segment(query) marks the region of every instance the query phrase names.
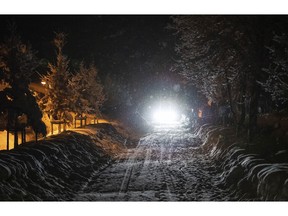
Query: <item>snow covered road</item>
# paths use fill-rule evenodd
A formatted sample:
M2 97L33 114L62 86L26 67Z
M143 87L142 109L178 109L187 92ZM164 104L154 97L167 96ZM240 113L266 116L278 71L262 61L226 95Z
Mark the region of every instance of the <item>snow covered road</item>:
M234 200L229 195L229 191L220 186L220 172L207 155L204 155L195 150L201 145L201 140L188 130L178 126L167 126L163 127L155 127L153 132L140 139L136 148L132 149L128 149L126 153L121 156L117 162L93 173L88 181L74 198L74 200L113 201L199 201L226 200Z

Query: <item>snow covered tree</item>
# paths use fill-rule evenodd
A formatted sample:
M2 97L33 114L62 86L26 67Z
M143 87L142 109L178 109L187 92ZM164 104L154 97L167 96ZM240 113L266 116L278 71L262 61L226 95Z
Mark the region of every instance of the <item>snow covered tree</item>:
M268 68L263 69L265 73L266 73L268 77L264 82L260 82L264 89L271 94L273 100L282 104L286 104L288 101L288 35L284 33L280 35L274 35L273 39L273 43L270 47L266 47L269 49L271 63Z
M43 77L43 78L46 83L45 87L46 93L44 97L40 103L43 107L46 112L54 119L61 119L65 111L71 111L71 100L72 92L69 86L69 80L70 76L69 69L69 61L68 57L63 54L63 48L66 42L66 35L63 33L57 33L53 42L56 48L57 60L55 64L49 62L48 66L50 70L47 75Z
M0 46L0 65L1 73L0 77L2 82L9 83L10 87L14 88L18 88L23 86L27 87L30 82L31 82L30 77L34 74L36 69L39 65L39 62L36 57L36 52L32 50L30 45L22 42L20 36L15 33L15 30L12 26L11 34Z
M174 27L179 35L180 43L177 44L176 50L180 57L180 59L177 63L176 68L185 78L191 82L209 99L218 104L222 104L228 101L233 113L235 112L234 102L238 96L232 93L237 92L240 86L236 85L238 80L240 79L239 72L245 71L239 63L243 58L245 50L243 48L239 49L239 41L243 33L239 32L235 28L232 20L219 16L181 16L174 18L175 27Z
M85 113L90 114L100 115L100 109L106 99L104 92L103 86L100 81L98 76L98 72L94 64L90 64L87 68L82 61L80 65L79 70L69 81L69 87L72 91L71 105L71 109L77 114L81 115Z
M46 133L45 124L41 121L42 113L38 106L34 97L30 91L28 86L31 81L30 78L36 72L36 68L39 66L39 62L35 55L35 51L32 50L30 45L23 43L20 37L15 33L15 29L12 25L11 34L4 42L0 44L0 78L3 87L0 92L1 102L0 109L0 113L7 112L7 127L14 130L14 137L15 135L14 144L16 148L18 144L17 130L15 128L19 127L17 119L20 115L25 114L27 117L26 127L28 125L32 127L36 133L41 132L45 137Z
M272 21L268 22L266 17L240 16L177 16L173 18L173 25L169 27L174 30L178 36L179 42L176 47L176 51L180 57L176 65L175 70L192 83L209 99L219 105L224 103L228 103L234 118L234 122L241 126L244 122L246 113L248 113L249 119L249 130L255 129L257 114L257 103L259 92L259 87L256 81L261 73L261 69L265 63L265 53L264 46L266 42L271 34ZM249 102L249 106L244 105Z

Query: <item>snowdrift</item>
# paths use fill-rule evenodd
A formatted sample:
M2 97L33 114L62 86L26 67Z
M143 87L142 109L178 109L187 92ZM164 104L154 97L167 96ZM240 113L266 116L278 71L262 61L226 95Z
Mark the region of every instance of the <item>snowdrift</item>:
M287 158L283 161L283 154L286 154L286 151L282 151L274 153L269 149L264 149L265 155L263 152L257 151L261 148L265 148L265 146L256 147L252 144L248 144L244 139L237 137L232 129L223 127L207 125L203 125L198 132L199 135L204 142L201 150L206 153L208 153L219 165L223 169L222 178L222 183L227 187L231 187L237 197L241 197L241 200L288 200L288 167ZM266 151L270 151L270 155L268 157Z
M123 144L127 143L127 139L117 132L113 126L108 124L89 125L84 129L77 129L73 131L67 131L57 135L49 137L44 140L40 140L38 143L32 142L21 145L18 149L14 149L10 151L0 151L0 200L72 200L76 192L80 190L91 174L96 172L109 165L117 155L121 153L125 148Z

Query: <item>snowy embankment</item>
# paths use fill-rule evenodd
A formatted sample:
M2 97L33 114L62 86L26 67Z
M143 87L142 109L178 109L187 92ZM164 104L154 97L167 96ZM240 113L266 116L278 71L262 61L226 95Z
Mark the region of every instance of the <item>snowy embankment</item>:
M110 162L125 149L125 145L130 143L111 125L109 124L87 125L85 129L76 129L73 131L67 131L60 134L49 137L36 143L32 142L21 145L18 149L14 149L9 151L0 151L0 200L72 200L74 196L83 186L86 183L92 172L96 172L109 165Z
M198 134L204 142L202 150L210 155L223 170L222 177L222 181L225 186L230 187L237 193L237 197L241 197L241 200L288 200L288 163L283 161L281 154L286 151L273 152L271 149L265 149L266 153L264 154L259 150L265 148L265 146L258 146L259 144L249 144L243 139L236 137L235 133L231 128L227 128L208 125L203 125L198 132ZM269 155L266 151L270 151Z

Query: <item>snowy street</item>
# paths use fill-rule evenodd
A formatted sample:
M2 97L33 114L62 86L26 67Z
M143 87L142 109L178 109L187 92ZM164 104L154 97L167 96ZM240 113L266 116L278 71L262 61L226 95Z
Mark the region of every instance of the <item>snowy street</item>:
M74 200L125 201L198 201L227 200L234 200L229 196L229 192L220 186L220 173L207 155L203 155L195 150L201 145L200 139L190 132L180 126L166 126L164 127L155 127L154 131L141 138L136 148L127 150L127 152L119 157L118 161L100 170L94 172L91 176L88 181L74 198Z

